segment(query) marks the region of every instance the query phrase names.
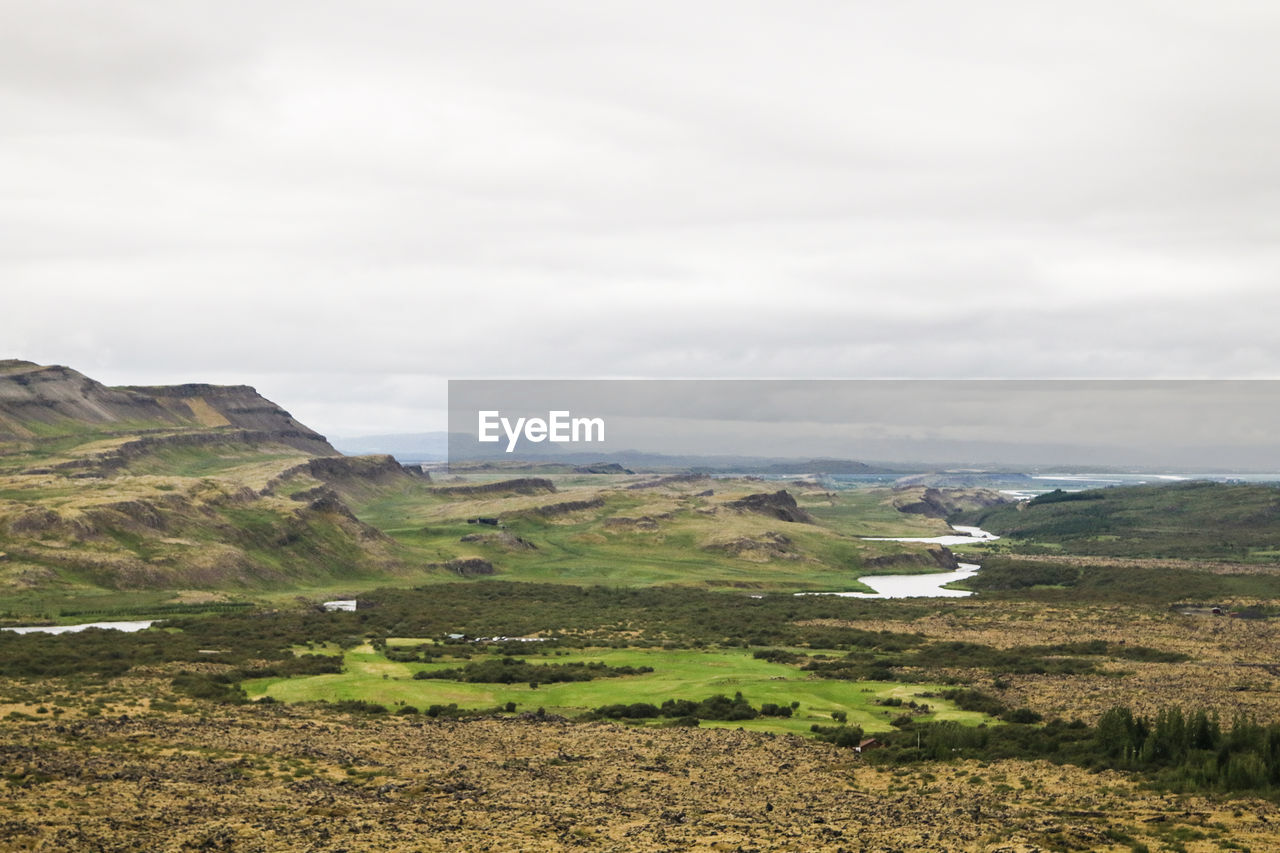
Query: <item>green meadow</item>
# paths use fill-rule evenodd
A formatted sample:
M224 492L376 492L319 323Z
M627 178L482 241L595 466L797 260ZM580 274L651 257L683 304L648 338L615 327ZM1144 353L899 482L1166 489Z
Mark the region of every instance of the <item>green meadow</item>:
M368 643L345 651L343 673L287 678L248 679L242 685L251 700L267 696L282 702L361 700L381 704L393 710L406 704L418 708L455 703L461 708L489 708L515 702L518 711L543 710L572 717L606 704L647 702L657 705L668 699L700 700L716 694L732 695L739 692L756 708L765 703L800 704L791 718L763 718L725 723L706 721L702 725L739 727L760 731L808 733L812 724L833 725L833 712L846 712L849 722L869 732L889 731L893 720L909 708L877 705L877 700L894 698L928 704L931 712L915 716L919 721L954 720L971 726L992 719L982 714L959 710L953 703L927 694L942 692L944 685L891 682L855 682L812 678L795 666L755 659L747 650L592 649L546 654L534 649L517 657L536 663L602 662L609 666L653 667L653 673L532 687L528 684L485 684L414 678L416 671L457 667L458 660L428 663L393 663ZM422 640L392 639L388 645L417 645Z

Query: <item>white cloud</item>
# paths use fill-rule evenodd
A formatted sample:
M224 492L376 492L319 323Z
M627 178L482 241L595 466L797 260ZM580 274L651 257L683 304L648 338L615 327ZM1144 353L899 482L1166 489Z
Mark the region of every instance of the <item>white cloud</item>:
M176 381L216 376L268 386L277 400L332 432L416 430L449 376L1277 376L1280 350L1266 323L1279 307L1274 229L1280 209L1280 78L1274 62L1280 11L1268 3L800 3L380 3L326 2L16 3L0 3L0 295L0 342L16 356L71 364L110 381Z

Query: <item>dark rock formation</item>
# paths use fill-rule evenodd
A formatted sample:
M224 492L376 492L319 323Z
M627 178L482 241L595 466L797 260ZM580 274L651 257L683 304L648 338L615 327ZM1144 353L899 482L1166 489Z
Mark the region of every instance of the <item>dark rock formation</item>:
M567 514L573 512L602 507L605 503L601 497L586 500L561 502L534 508L527 512L544 517L552 517Z
M623 467L617 463L594 463L596 464L578 466L573 469L574 473L587 474L619 474L632 475L637 473L629 469Z
M486 495L506 493L528 495L557 492L553 482L544 478L519 478L515 479L481 484L438 487L435 492L442 495L459 496Z
M263 494L272 494L289 480L302 476L308 476L319 480L340 491L346 490L389 485L401 480L420 480L423 476L417 468L400 464L389 454L352 457L339 456L315 458L285 470L271 480L263 490Z
M898 566L918 566L951 570L959 569L959 564L954 555L947 547L931 545L922 551L880 556L867 559L863 565L867 568L880 568Z
M512 551L519 551L538 550L535 543L506 531L485 534L481 533L469 534L462 536L459 541L465 543L480 544Z
M742 537L726 542L713 544L705 546L707 550L717 550L758 562L774 559L800 559L792 548L792 540L784 534L768 530L758 538Z
M605 519L605 527L610 528L626 528L630 529L651 531L660 528L657 520L649 516L644 516L637 518L619 516Z
M456 558L443 563L431 564L436 568L443 568L462 576L466 577L495 575L496 571L492 563L481 558Z
M799 508L794 498L784 489L777 492L754 494L740 500L729 502L725 505L731 508L763 515L783 521L799 523L814 523L813 518L806 512Z
M671 475L631 485L626 488L633 490L656 488L671 485L694 483L710 479L710 475L703 473Z
M1009 502L996 491L985 489L944 489L915 487L901 490L901 494L895 496L894 505L900 512L924 515L930 517L944 519L960 512L987 507Z

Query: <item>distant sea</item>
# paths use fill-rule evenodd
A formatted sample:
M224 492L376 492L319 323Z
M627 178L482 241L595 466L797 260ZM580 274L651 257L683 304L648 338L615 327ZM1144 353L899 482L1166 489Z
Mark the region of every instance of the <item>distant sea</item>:
M1035 484L1022 488L1010 488L998 489L1003 494L1018 499L1026 499L1058 489L1069 492L1119 486L1154 485L1193 480L1238 483L1265 483L1280 484L1280 473L1254 474L1225 473L1219 474L1121 473L1084 473L1061 474L1055 473L1030 475Z

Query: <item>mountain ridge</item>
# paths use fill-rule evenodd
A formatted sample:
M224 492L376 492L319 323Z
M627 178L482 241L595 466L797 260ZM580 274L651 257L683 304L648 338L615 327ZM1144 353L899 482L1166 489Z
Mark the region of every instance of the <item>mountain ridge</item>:
M346 502L354 495L419 479L388 457L344 457L321 435L248 385L107 386L69 367L9 359L0 361L0 555L0 590L79 589L253 588L315 584L369 576L388 577L404 567L394 542L356 517Z
M324 436L295 420L288 412L247 385L219 386L197 382L170 386L108 386L64 365L41 365L17 359L0 360L0 451L7 444L19 444L95 433L105 436L124 434L132 436L166 432L234 430L249 430L312 455L340 456Z

